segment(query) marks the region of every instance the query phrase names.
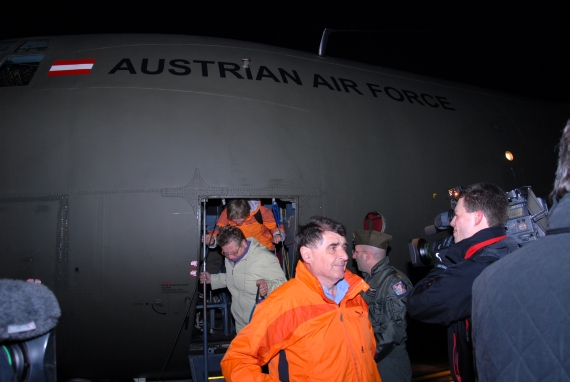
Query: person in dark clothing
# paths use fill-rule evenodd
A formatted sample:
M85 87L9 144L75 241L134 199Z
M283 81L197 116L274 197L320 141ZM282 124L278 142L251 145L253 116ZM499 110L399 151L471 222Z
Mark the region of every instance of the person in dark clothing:
M408 297L407 310L410 316L422 322L448 326L448 352L451 374L455 382L467 382L476 380L471 334L471 306L473 281L489 265L518 248L516 242L505 234L504 226L508 219L509 202L506 193L495 185L487 183L477 183L466 188L462 191L455 209L455 216L451 222L455 243L435 255L438 261L426 277L417 283Z
M479 381L570 381L570 357L568 352L570 341L570 284L567 279L570 271L570 120L563 133L559 146L559 160L554 189L551 195L553 202L548 218L549 227L545 236L525 246L512 255L500 260L483 271L473 284L473 337Z
M382 380L394 382L409 382L412 377L411 363L406 348L406 330L407 326L406 317L406 302L407 296L413 285L403 272L391 266L387 254L387 248L392 236L385 233L373 230L356 230L353 235L355 248L352 253L359 269L363 274L365 281L370 285L370 289L361 295L369 306L369 315L372 325L376 342L375 360Z

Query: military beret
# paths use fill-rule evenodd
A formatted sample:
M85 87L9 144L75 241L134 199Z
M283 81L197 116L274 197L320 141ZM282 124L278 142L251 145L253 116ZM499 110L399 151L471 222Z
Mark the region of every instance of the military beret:
M392 236L388 234L381 232L373 230L356 230L353 234L354 245L367 245L383 249L387 249L388 243L392 238Z

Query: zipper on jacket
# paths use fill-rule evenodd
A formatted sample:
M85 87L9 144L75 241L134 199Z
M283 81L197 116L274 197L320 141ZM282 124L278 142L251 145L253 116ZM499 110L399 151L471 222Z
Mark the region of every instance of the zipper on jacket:
M461 382L462 378L460 373L459 360L459 354L457 348L457 338L455 332L453 335L453 347L452 354L453 374L455 375L455 379L459 382Z
M354 347L348 346L348 348L353 366L354 368L354 372L356 379L356 380L361 381L362 371L359 364L356 360L360 358L356 352ZM351 342L347 335L347 330L345 325L342 325L342 331L344 334L345 340L347 344ZM340 322L344 322L344 319L342 311L341 311L339 319L340 319ZM343 308L338 307L341 309Z

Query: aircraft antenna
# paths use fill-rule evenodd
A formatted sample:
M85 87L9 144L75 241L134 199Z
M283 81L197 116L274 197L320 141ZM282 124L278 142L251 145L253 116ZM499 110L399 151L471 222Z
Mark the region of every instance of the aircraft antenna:
M334 32L334 30L325 28L322 35L321 42L319 47L319 51L318 55L322 57L324 57L326 52L326 49L328 41L328 37L330 33Z
M323 57L326 55L326 50L330 33L335 32L378 32L375 30L334 30L329 28L325 28L323 32L319 48L318 56Z

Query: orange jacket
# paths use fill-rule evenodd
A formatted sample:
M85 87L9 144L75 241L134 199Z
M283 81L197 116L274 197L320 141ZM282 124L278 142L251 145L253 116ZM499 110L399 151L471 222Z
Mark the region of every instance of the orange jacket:
M227 213L227 209L223 210L216 224L220 228L227 225L234 226L240 229L246 238L254 237L260 243L272 251L275 249L273 242L273 234L279 232L273 213L273 212L259 203L258 208L250 212L250 215L241 226L237 226L234 222L228 219ZM260 224L254 216L259 211L261 212L263 224ZM218 232L216 229L213 234L217 236Z
M288 373L290 381L302 381L345 382L349 381L376 382L381 381L374 358L376 344L368 315L368 307L359 292L368 290L369 286L359 277L345 270L345 280L350 284L347 293L339 305L325 296L322 286L316 277L312 275L304 263L299 262L296 269L296 276L272 292L267 299L258 305L251 321L233 340L221 363L222 371L226 381L279 381L277 366L282 349L288 364ZM262 374L261 366L270 362L270 374Z

